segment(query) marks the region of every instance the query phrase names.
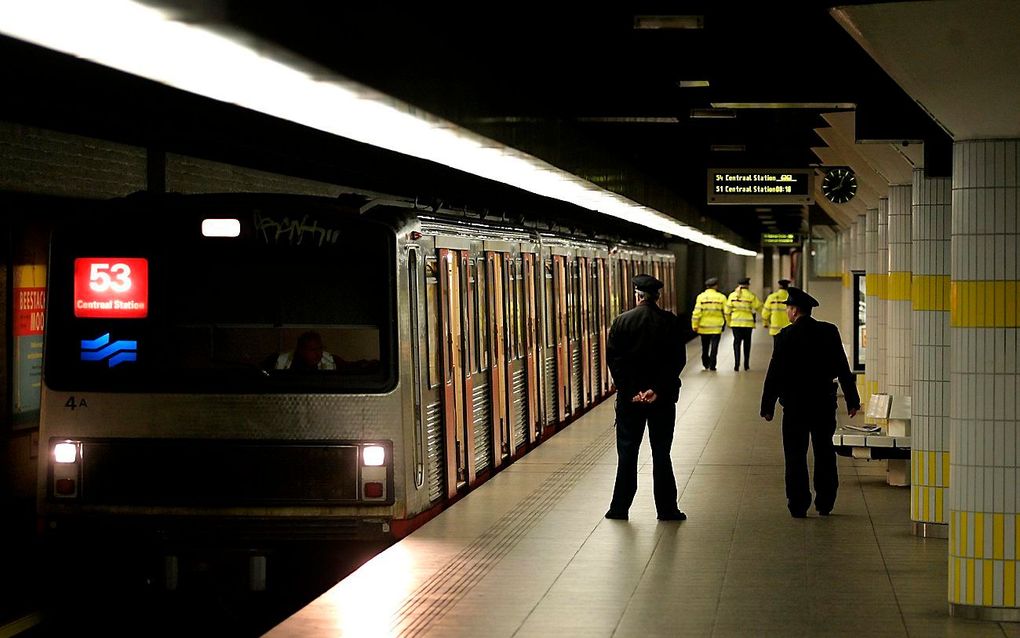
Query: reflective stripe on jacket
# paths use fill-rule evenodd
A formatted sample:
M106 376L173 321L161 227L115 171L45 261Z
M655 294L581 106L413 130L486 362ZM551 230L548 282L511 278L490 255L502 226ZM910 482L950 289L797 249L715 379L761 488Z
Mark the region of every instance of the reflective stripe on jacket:
M790 324L786 311L787 306L786 304L789 294L784 288L770 294L766 299L763 306L762 315L764 327L768 328L770 335L776 335L782 329Z
M748 288L739 287L728 297L725 307L726 323L732 327L748 327L753 328L755 324L755 313L760 312L761 302Z
M698 295L692 314L692 329L699 334L721 334L725 323L724 314L724 309L726 302L726 296L714 289L710 288Z

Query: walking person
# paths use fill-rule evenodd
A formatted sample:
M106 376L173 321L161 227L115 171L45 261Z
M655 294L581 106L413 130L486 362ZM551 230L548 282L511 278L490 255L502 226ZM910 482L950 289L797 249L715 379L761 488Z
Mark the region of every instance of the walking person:
M718 291L718 278L712 277L705 281L705 290L697 296L691 319L692 323L692 328L701 338L701 355L703 368L707 370L716 370L718 347L725 324L724 309L727 297Z
M739 372L741 359L740 353L742 344L744 359L744 369L749 371L749 362L751 346L751 338L756 321L755 316L761 309L761 302L754 293L749 290L750 278L744 277L738 281L738 286L728 297L724 311L726 318L726 322L732 329L734 337L733 346L735 362L734 370Z
M843 347L838 328L833 324L815 320L810 313L819 303L808 294L794 287L789 287L786 305L791 324L776 335L773 353L764 384L760 413L766 421L772 421L777 398L783 407L782 433L785 461L785 484L789 511L794 518L804 518L812 500L808 477L807 454L809 438L814 452L814 502L817 512L824 516L830 513L835 503L838 486L836 456L832 440L836 425L836 378L842 388L850 418L860 410L860 398Z
M770 335L774 338L778 332L790 324L786 311L786 301L788 297L788 287L791 282L787 278L778 280L779 289L767 296L762 308L762 314L763 326L769 330Z
M654 500L659 520L672 521L686 520L686 515L677 507L677 489L670 456L675 422L676 404L681 383L679 376L686 362L685 346L678 318L673 313L659 308L656 303L663 284L652 276L641 274L632 279L637 306L615 318L611 326L607 346L607 362L617 389L616 404L616 425L618 465L612 501L605 517L611 519L626 520L637 489L638 454L646 423L652 452Z

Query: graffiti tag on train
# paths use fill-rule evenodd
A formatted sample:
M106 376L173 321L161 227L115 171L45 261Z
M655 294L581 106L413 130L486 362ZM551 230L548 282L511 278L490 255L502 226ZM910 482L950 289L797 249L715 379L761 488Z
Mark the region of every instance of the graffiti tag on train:
M256 231L261 233L267 244L275 244L302 245L307 235L312 243L317 241L319 248L325 244L335 244L340 236L340 231L326 228L319 225L317 220L313 219L309 222L309 215L304 215L299 219L287 217L279 220L256 211L254 217Z

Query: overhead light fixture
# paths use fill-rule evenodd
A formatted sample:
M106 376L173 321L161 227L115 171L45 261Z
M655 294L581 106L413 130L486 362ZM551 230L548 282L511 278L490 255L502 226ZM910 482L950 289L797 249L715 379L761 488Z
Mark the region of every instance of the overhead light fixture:
M710 146L710 150L714 152L742 152L746 151L746 145L740 144L716 144Z
M656 30L660 29L669 30L695 30L704 28L704 17L699 15L638 15L634 17L634 29L651 30Z
M692 108L690 111L690 117L693 119L731 119L736 117L736 112L730 109L718 108Z
M0 3L0 33L223 102L236 105L350 139L430 161L543 196L560 200L698 243L741 255L757 254L687 226L670 216L604 189L537 158L487 138L306 61L248 33L222 31L217 24L204 24L168 5L157 5L139 0L11 0Z
M750 102L715 102L710 105L717 108L732 109L803 109L826 110L849 110L856 109L856 103L801 102L762 102L758 103Z
M678 118L674 117L631 117L622 116L618 117L583 117L577 118L577 121L591 123L633 123L644 124L648 123L653 124L674 124L678 123Z
M679 80L676 84L681 88L706 88L710 86L709 80Z

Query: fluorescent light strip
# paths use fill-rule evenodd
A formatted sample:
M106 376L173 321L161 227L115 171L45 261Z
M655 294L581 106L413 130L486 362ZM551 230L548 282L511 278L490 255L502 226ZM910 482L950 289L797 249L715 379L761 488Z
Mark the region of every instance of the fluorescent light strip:
M826 110L848 110L857 108L855 103L806 102L794 102L784 103L780 102L768 103L718 102L714 102L710 104L715 108L738 109L803 109Z
M437 163L652 228L659 231L736 254L751 256L757 254L686 226L667 215L600 188L539 159L493 141L309 63L300 69L291 56L276 55L265 43L239 33L228 36L195 23L175 20L172 12L126 0L13 0L0 3L0 32L27 41L184 90L291 121L329 133Z
M692 29L696 30L704 28L704 17L699 15L636 15L634 18L633 29L643 29L686 30Z

